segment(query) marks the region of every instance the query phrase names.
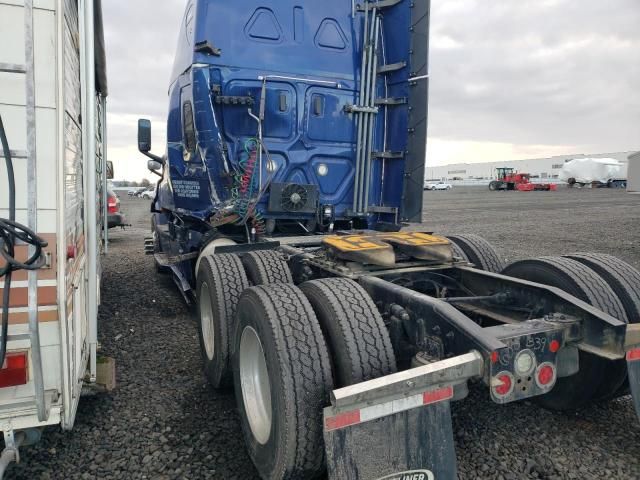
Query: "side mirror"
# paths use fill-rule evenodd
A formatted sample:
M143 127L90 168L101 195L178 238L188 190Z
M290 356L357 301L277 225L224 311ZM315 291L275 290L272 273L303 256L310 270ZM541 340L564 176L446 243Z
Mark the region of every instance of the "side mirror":
M138 122L138 147L139 151L145 154L149 153L151 150L151 121L147 119L140 119Z
M106 175L107 179L112 180L114 177L114 169L113 162L111 161L107 161L106 164Z
M159 162L155 160L149 160L147 166L150 171L155 174L161 176L162 163Z

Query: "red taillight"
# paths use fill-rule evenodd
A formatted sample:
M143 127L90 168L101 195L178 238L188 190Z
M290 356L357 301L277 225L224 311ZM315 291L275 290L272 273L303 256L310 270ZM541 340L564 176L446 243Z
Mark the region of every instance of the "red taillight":
M549 363L544 363L539 366L536 372L536 381L538 385L542 388L546 388L554 383L556 378L556 370L553 364Z
M627 357L627 361L640 361L640 348L636 348L627 352L626 359Z
M495 395L499 397L504 397L508 395L513 391L514 385L514 380L512 374L506 372L502 372L497 375L492 381L492 387Z
M108 213L113 214L118 212L118 204L117 200L115 196L108 196L108 204L107 202L108 209Z
M557 340L552 340L550 343L549 348L552 353L556 353L560 348L560 342Z
M19 352L17 353L7 353L3 367L0 371L0 388L10 387L14 386L23 385L28 383L28 365L27 352Z

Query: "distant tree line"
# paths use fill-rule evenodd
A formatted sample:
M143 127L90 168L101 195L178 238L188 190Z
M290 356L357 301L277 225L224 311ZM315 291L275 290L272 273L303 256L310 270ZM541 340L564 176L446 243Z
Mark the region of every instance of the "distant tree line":
M152 184L151 183L148 179L145 178L138 182L139 181L131 181L125 180L117 181L113 181L113 185L115 188L126 187L148 187Z

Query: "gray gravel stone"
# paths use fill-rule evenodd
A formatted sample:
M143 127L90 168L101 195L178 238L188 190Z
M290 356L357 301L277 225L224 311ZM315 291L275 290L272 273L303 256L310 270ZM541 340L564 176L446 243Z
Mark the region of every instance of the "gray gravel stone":
M143 254L143 237L148 235L148 202L122 197L123 208L134 227L125 231L113 231L109 256L105 260L103 304L100 310L100 339L104 354L116 357L118 387L112 394L82 399L73 432L62 432L57 428L47 428L39 445L21 449L22 464L10 468L7 478L20 480L135 479L171 480L226 479L258 480L246 453L232 393L217 392L208 387L202 374L196 327L189 309L185 306L169 277L155 275L152 259ZM629 398L571 413L550 413L529 402L501 406L491 402L483 385L471 384L469 398L452 405L460 480L477 479L640 479L640 427ZM556 193L491 193L482 189L455 189L448 192L428 192L425 196L425 230L478 233L494 243L509 260L531 256L589 250L614 254L640 268L640 197L614 191L560 191Z

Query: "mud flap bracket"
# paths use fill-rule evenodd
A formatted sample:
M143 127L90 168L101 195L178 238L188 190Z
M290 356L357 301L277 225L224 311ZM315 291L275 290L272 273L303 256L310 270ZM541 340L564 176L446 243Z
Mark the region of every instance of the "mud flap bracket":
M638 417L640 420L640 324L627 324L625 343L627 367L629 384L632 396L632 400Z
M424 480L453 480L457 478L455 449L452 429L450 404L454 394L454 386L464 383L470 378L482 376L484 362L481 353L473 352L337 390L332 393L332 405L324 409L324 432L329 480L402 480L406 478Z
M626 353L629 383L633 401L637 415L640 420L640 348L637 348Z

